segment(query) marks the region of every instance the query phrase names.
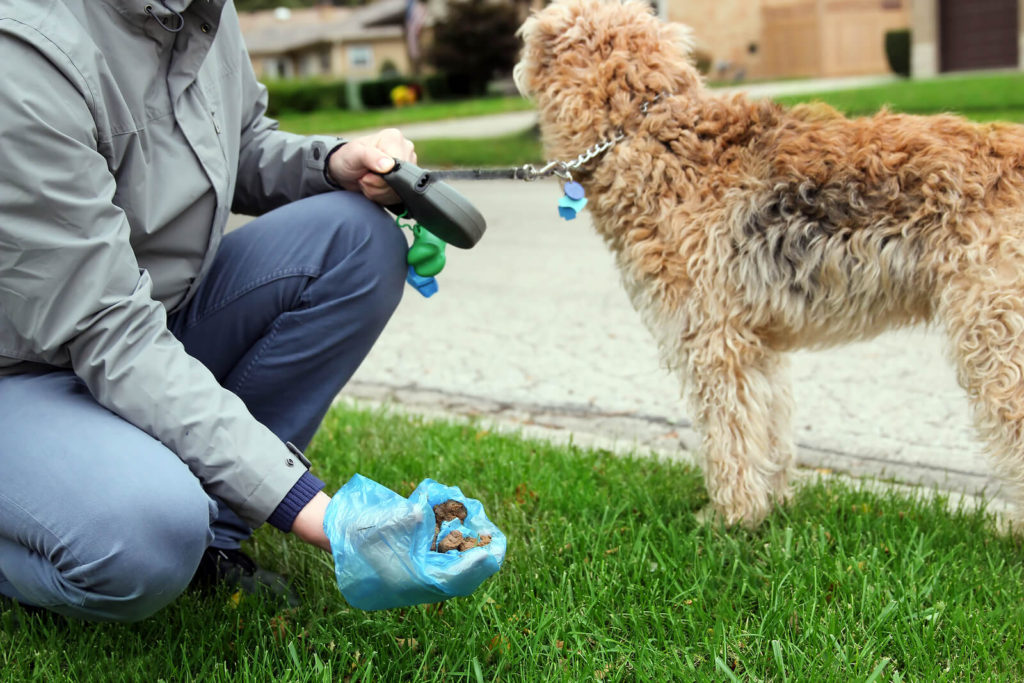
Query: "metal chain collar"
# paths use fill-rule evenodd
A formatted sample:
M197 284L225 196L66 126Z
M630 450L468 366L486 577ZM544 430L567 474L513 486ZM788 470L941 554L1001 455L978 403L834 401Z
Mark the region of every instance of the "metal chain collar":
M614 137L597 143L571 161L552 161L538 169L529 163L521 167L522 179L531 181L544 177L555 175L566 180L571 180L571 171L576 169L605 152L626 137L624 133L620 128Z
M591 160L599 156L622 140L626 138L625 132L620 127L613 137L597 143L586 150L571 161L552 161L538 169L528 163L522 167L523 179L530 181L543 177L555 175L566 180L571 180L571 171L579 168ZM647 116L650 106L667 96L665 92L657 94L653 99L644 102L640 107L640 111L643 116Z

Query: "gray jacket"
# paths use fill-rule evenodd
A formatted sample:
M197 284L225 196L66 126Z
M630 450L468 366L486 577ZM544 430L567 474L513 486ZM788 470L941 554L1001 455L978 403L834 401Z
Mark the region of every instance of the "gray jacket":
M256 215L292 200L333 189L323 175L325 157L336 139L301 137L279 131L265 115L266 91L255 79L243 44L233 4L217 0L0 0L0 376L48 366L73 369L101 404L163 442L187 464L210 493L224 500L252 525L263 523L305 471L301 462L196 360L192 359L166 327L166 314L186 302L210 265L231 210ZM179 21L170 9L185 17L182 31L170 32Z

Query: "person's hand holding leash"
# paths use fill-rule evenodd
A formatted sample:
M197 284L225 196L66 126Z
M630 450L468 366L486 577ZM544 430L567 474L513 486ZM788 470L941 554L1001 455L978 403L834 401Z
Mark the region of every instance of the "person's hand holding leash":
M399 198L379 174L389 172L394 165L395 159L404 160L415 163L417 158L412 144L398 129L390 128L371 135L359 137L349 141L333 153L328 160L328 174L343 189L360 192L370 200L385 206L398 203Z

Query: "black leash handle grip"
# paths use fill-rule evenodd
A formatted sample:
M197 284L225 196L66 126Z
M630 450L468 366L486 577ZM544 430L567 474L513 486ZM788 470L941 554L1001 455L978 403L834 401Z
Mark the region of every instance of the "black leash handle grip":
M402 201L402 206L387 207L396 214L406 213L433 234L455 247L467 249L475 245L486 231L486 221L472 203L448 184L434 178L431 171L425 170L407 161L396 160L392 170L381 175Z

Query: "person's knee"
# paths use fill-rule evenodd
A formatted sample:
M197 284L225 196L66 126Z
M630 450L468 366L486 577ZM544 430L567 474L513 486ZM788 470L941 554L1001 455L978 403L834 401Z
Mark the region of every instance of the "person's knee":
M134 622L147 618L170 603L188 587L211 536L210 526L215 506L196 481L194 486L168 488L158 491L134 491L130 494L114 496L118 501L109 508L110 516L95 521L109 529L105 548L98 548L96 554L83 564L62 572L65 581L80 588L87 596L83 608L89 617L122 622Z
M357 293L364 300L369 322L376 317L380 326L386 322L400 302L403 293L407 268L406 257L408 246L405 236L392 217L379 206L362 197L338 192L337 200L345 202L344 210L339 213L345 217L336 227L337 234L325 277L348 280L349 284L344 290Z
M363 272L367 283L371 288L371 297L374 303L370 307L380 318L380 325L383 326L400 303L405 287L407 268L406 256L408 249L408 245L401 230L391 225L374 224L367 227L366 240L363 246L365 252Z

